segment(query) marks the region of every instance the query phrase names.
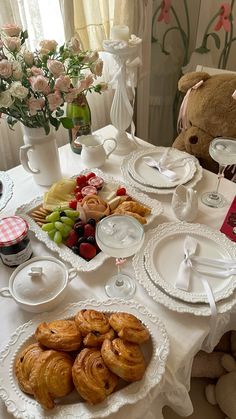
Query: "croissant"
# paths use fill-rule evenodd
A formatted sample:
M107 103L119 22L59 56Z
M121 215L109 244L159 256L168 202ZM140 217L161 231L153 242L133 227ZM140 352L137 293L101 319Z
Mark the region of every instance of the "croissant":
M150 336L149 332L145 326L133 315L128 313L118 312L120 313L114 313L109 317L109 322L113 329L117 332L119 337L125 340L135 343L140 344L148 340Z
M30 376L30 383L35 398L44 408L49 409L53 408L55 404L54 399L62 397L70 393L74 387L72 377L72 369L73 361L69 355L65 353L52 350L45 350L38 358L33 365Z
M110 208L108 203L103 200L97 195L88 195L83 198L81 205L83 208L86 214L87 219L92 218L98 221L103 217L109 215L110 213Z
M37 341L48 348L57 350L68 351L72 351L77 350L81 347L82 340L80 332L78 329L74 320L56 320L48 323L42 322L37 328L35 334Z
M76 389L81 396L87 401L91 404L96 404L102 402L107 396L113 392L118 382L118 377L109 370L106 366L102 358L99 350L93 349L85 348L77 355L76 359L72 368L72 375L74 384Z
M140 349L139 345L130 342L124 341L119 338L117 338L111 341L107 339L103 343L101 349L101 354L104 361L106 365L112 372L120 377L126 381L131 382L141 380L144 374L145 370L145 362L144 357Z
M126 215L134 217L138 221L142 224L146 224L147 222L146 218L134 212L128 211L119 206L111 213L113 214L122 215Z
M38 358L40 354L44 351L42 347L37 343L35 343L26 347L20 354L17 358L16 360L15 367L15 373L18 380L19 386L23 392L30 394L34 394L31 386L29 382L29 379L32 368L35 362Z
M144 217L148 216L151 212L150 208L144 206L136 201L127 201L120 203L118 206L118 208L138 214L143 217Z

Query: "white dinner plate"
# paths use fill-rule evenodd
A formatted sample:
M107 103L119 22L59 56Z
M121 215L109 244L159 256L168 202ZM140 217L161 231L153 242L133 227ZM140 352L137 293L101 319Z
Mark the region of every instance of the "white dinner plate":
M135 277L138 282L144 289L151 298L156 302L162 305L170 310L174 312L181 313L190 314L196 316L200 316L209 317L212 315L210 305L203 303L192 303L186 302L181 299L173 297L166 293L163 289L153 282L145 268L145 262L144 257L143 250L151 239L157 235L157 227L156 229L150 230L145 234L145 241L143 247L137 252L132 261L133 269L134 267ZM217 314L223 314L231 312L236 309L236 293L234 292L231 296L216 303Z
M123 177L126 181L129 184L133 187L142 191L142 192L155 194L155 195L159 194L164 195L173 194L174 192L176 187L168 188L157 188L149 185L145 185L142 183L133 178L128 169L128 165L131 155L130 154L124 158L121 167L121 172ZM185 184L186 187L193 188L202 178L203 171L198 160L196 158L192 156L193 159L196 167L196 171L193 177L186 183ZM188 156L189 158L189 153L185 153L186 157Z
M140 400L145 398L152 388L158 386L165 372L166 362L169 351L169 340L164 326L157 316L152 313L145 307L133 300L126 301L117 299L103 301L87 300L71 304L63 310L59 310L52 312L39 315L27 323L17 328L11 337L9 342L0 354L0 395L8 410L15 417L21 419L27 419L32 418L43 419L47 418L54 419L62 418L81 419L102 418L107 417L113 413L118 411L122 406L136 403ZM134 315L141 320L148 329L151 337L147 343L141 345L141 349L144 355L146 362L146 370L142 380L129 384L124 385L112 394L103 402L96 405L92 406L82 400L76 391L73 392L59 401L55 408L49 411L44 411L33 397L22 392L18 386L14 370L14 363L17 356L26 346L34 341L34 333L38 324L44 321L48 322L57 319L67 319L72 318L80 309L92 309L110 313L123 311Z
M187 292L175 287L175 284L179 267L184 258L184 242L187 235L196 239L198 244L195 255L198 256L223 260L226 259L234 259L236 256L236 245L231 241L222 233L200 224L193 224L182 222L172 222L159 225L156 231L156 235L152 238L144 249L145 267L151 279L169 295L191 303L208 303L208 299L201 280L200 279L201 275L207 280L211 288L216 302L229 297L234 291L236 287L236 275L232 275L225 278L221 278L216 275L204 274L197 274L191 269L189 288ZM209 271L210 267L205 270Z
M6 206L8 202L11 198L13 194L13 182L12 180L6 172L2 171L0 171L0 180L2 183L2 194L0 197L0 212Z
M51 240L46 232L42 230L36 222L30 217L30 212L43 203L43 196L40 196L23 205L16 209L16 214L24 218L28 223L31 231L33 231L37 239L45 244L49 249L58 254L63 261L70 263L73 267L85 272L95 270L104 263L104 261L111 257L103 252L98 253L94 258L89 261L87 261L74 253L70 248L63 244L59 246L52 240ZM149 198L148 196L138 192L131 186L127 185L126 183L116 179L111 176L104 173L98 169L92 169L98 176L102 177L105 183L118 186L121 185L125 187L128 195L129 195L142 204L150 208L151 210L151 214L147 216L147 223L144 227L148 227L153 220L162 213L163 209L161 204L158 200ZM84 173L88 172L88 170L81 172Z
M173 148L160 147L156 147L149 150L135 151L132 155L128 163L128 170L132 177L140 183L148 186L152 186L155 188L172 188L180 184L184 184L193 178L196 171L196 167L195 162L190 155L187 156L182 152ZM145 163L144 158L148 156L158 162L162 157L165 151L168 150L168 154L166 158L166 164L170 163L174 166L169 168L177 174L177 180L172 181L167 177L161 174L157 169L150 167ZM178 162L174 163L178 158Z

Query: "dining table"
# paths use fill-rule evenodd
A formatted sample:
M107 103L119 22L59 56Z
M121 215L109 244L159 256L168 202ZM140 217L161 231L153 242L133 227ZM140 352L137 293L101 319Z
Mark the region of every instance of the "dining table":
M191 369L194 357L200 349L211 352L221 337L226 331L236 328L236 299L229 312L217 315L217 323L213 334L211 327L211 316L197 316L190 313L179 312L170 309L160 302L154 301L137 280L136 289L133 299L146 307L162 321L168 334L170 346L165 371L160 383L156 387L152 388L144 400L142 399L133 404L124 405L116 412L108 415L110 419L122 419L128 417L132 419L163 419L163 406L169 406L180 416L189 416L193 411L193 406L189 394L191 379ZM108 258L97 269L87 272L82 271L78 273L78 279L71 282L65 300L60 304L63 308L68 304L90 299L103 300L107 299L104 286L111 275L116 269L113 258ZM194 187L198 198L198 211L194 223L199 223L219 231L232 201L236 194L236 183L223 178L220 187L227 201L226 206L219 208L210 208L201 202L201 194L207 191L214 190L217 180L217 175L203 168L202 177ZM5 207L0 213L0 218L13 215L18 207L47 191L48 187L37 185L31 174L25 171L23 167L20 165L6 171L13 182L13 195ZM0 359L6 350L10 337L19 326L31 320L34 314L24 311L13 299L0 296L0 350L1 348ZM73 153L69 143L59 148L60 163L63 177L68 178L81 172L85 168L80 155ZM163 208L162 213L148 226L148 230L155 228L163 223L178 221L171 207L172 194L152 194L151 198L159 201ZM120 168L124 157L112 153L102 167L102 171L119 180L120 184L128 179L123 179ZM55 253L50 250L30 232L30 238L34 256L55 256ZM12 273L15 269L6 266L0 261L0 287L7 287ZM12 403L8 404L8 410L2 399L0 405L0 419L12 419ZM103 138L115 137L115 129L111 124L97 131ZM136 137L134 146L142 149L154 146ZM123 269L135 277L131 256ZM0 387L4 382L4 376L0 376ZM0 397L4 399L4 391L0 391ZM171 263L171 257L167 263Z

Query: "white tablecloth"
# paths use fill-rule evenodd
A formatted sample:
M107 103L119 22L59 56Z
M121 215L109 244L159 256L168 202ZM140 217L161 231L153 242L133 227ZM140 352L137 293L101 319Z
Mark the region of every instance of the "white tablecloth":
M192 404L188 394L190 383L191 366L194 355L202 348L210 350L224 332L236 327L236 317L233 313L220 316L218 320L217 333L210 342L205 343L210 330L208 317L197 317L187 314L178 314L153 301L138 284L134 298L158 315L165 325L170 339L170 352L165 375L160 385L151 392L148 398L134 405L124 407L109 418L116 419L128 418L135 419L146 417L146 419L162 418L162 409L163 405L169 405L181 415L185 416L192 414ZM78 281L72 281L66 299L62 302L63 306L69 303L90 298L105 299L104 285L111 273L115 269L113 260L109 259L98 269L94 272L79 274ZM44 192L47 188L38 186L34 181L32 175L24 171L23 167L19 166L8 171L8 173L14 182L14 195L0 216L12 215L17 207ZM32 318L32 314L26 312L20 309L12 299L0 298L1 319L0 324L0 349L4 348L15 329ZM214 228L219 229L228 210L229 205L219 209L214 209L204 206L199 200L199 209L196 221ZM67 177L80 172L83 167L80 157L72 152L69 145L60 148L60 158L63 175ZM163 204L164 212L151 227L154 227L163 222L176 220L171 208L171 195L157 195L156 198ZM215 187L217 178L213 173L204 170L202 179L195 188L200 196L205 191L211 190ZM102 168L103 171L121 179L120 166L123 157L118 156L111 156ZM228 180L223 179L221 187L223 192L230 204L236 193L236 185ZM33 248L34 256L43 255L53 255L50 251L31 234L31 240ZM13 269L5 266L0 262L0 287L8 286L8 281ZM0 418L5 419L13 417L7 411L4 404L0 401ZM115 130L112 126L108 126L99 131L106 138L111 137ZM131 262L127 262L126 269L132 270ZM139 141L144 147L150 144Z

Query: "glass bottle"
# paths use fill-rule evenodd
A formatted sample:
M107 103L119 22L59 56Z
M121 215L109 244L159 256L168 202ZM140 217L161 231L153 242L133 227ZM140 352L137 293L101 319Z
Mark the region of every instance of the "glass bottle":
M67 116L72 119L74 126L72 129L69 129L69 139L72 151L78 154L82 153L81 152L82 146L75 143L75 139L82 135L86 135L91 134L91 114L89 106L85 95L82 93L77 96L72 103L68 103L66 112Z

